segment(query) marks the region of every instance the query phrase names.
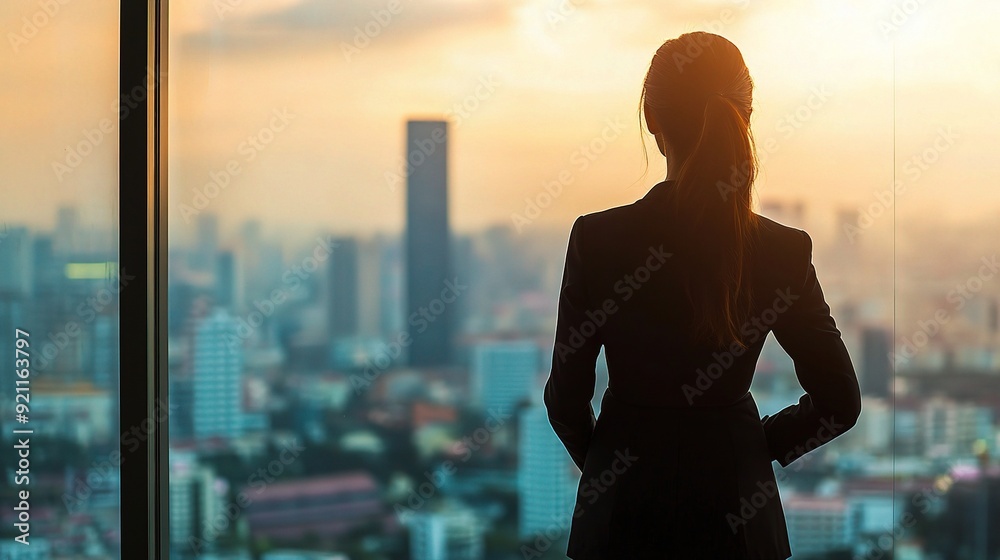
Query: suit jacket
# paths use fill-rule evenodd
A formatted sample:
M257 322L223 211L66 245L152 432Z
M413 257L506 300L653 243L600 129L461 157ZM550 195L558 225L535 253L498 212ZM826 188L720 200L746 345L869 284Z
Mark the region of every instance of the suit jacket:
M678 275L701 250L700 236L668 215L675 182L663 181L634 203L578 217L571 228L561 287L551 370L544 389L544 401L552 427L583 474L570 542L571 558L641 556L637 548L622 549L621 537L608 527L623 526L613 513L631 503L630 524L647 524L647 536L657 547L690 546L692 550L705 550L705 544L728 540L730 558L787 558L787 537L778 499L771 499L770 512L734 529L732 517L723 532L716 517L732 514L759 484L774 484L771 460L785 466L848 430L860 415L860 390L853 365L819 283L811 260L812 240L806 232L760 217L759 239L752 254L749 272L752 295L750 320L740 329L749 347L720 347L695 339L690 326L697 311L688 304ZM770 332L792 359L804 393L797 403L762 419L748 393L763 343ZM627 468L594 503L580 503L588 476L599 475L628 445L647 453L644 466ZM670 508L689 508L712 493L693 491L692 487L731 488L711 495L715 507L705 509L681 534L656 524ZM596 359L603 345L609 371L609 386L599 423L590 404L594 395ZM643 512L634 495L646 493L674 500ZM693 481L664 480L664 472ZM633 548L644 536L630 534ZM651 558L664 551L650 548Z

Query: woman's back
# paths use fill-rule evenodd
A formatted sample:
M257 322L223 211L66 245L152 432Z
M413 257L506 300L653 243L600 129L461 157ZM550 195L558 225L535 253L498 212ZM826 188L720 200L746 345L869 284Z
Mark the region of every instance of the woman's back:
M693 312L681 286L680 270L691 267L689 257L701 251L698 235L665 215L664 204L671 195L672 181L655 185L646 196L635 203L584 216L579 227L576 250L580 250L587 309L596 310L607 306L609 312L598 328L609 366L610 386L617 396L639 404L681 406L704 406L731 403L748 391L756 362L768 332L782 325L782 317L800 297L810 259L810 248L804 232L761 218L759 239L751 260L752 313L742 328L747 349L733 343L722 348L696 339L690 327ZM601 319L600 314L581 318L582 323Z
M811 240L805 232L762 218L749 267L752 312L741 328L746 346L720 347L696 338L689 328L695 311L685 298L680 279L702 247L691 226L665 218L664 208L673 193L671 180L654 185L637 203L583 216L574 223L567 252L550 377L545 388L545 401L553 427L583 472L570 546L572 558L655 558L664 547L709 558L788 558L787 534L770 461L786 465L853 426L860 411L860 394L854 369L811 265ZM771 331L795 362L795 372L806 392L798 403L762 420L748 391L762 346ZM595 421L591 407L596 358L603 345L610 374L600 419ZM743 499L752 499L765 487L775 491L749 520L741 512ZM592 490L605 473L618 473L600 495Z
M750 123L753 83L738 48L718 35L695 31L667 41L656 51L644 82L641 105L648 128L667 161L668 177L635 203L579 217L571 230L560 294L551 372L543 396L553 428L582 473L568 549L571 558L787 558L790 554L786 527L771 463L776 460L784 466L852 428L860 413L860 392L856 373L811 264L812 242L805 232L777 224L752 212L753 184L757 168ZM805 393L797 403L762 419L749 390L758 356L770 331L791 357ZM598 420L592 409L596 360L602 346L606 349L610 380Z

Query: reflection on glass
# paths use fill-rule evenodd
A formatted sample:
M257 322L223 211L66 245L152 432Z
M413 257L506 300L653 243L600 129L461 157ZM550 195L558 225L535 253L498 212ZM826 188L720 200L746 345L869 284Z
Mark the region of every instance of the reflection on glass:
M132 273L118 267L117 178L117 130L125 100L118 95L118 11L115 2L86 7L65 2L17 1L0 4L0 26L5 43L0 50L4 79L0 92L0 183L4 197L0 212L0 391L0 426L2 477L0 484L0 558L9 559L87 558L120 558L119 467L135 449L118 437L119 369L119 292L128 289ZM143 437L148 426L136 426L130 437Z
M660 168L643 177L636 111L640 79L655 45L696 25L739 43L758 86L753 125L763 171L758 183L760 213L811 233L825 291L862 379L865 410L853 431L778 473L795 558L953 558L991 558L997 554L1000 517L997 475L997 290L983 274L995 273L995 221L968 222L962 238L949 236L973 198L994 211L1000 200L987 191L988 120L954 108L956 104L987 108L997 85L975 68L985 53L970 51L955 65L948 38L985 19L937 3L765 6L742 2L707 3L676 13L650 1L621 6L568 2L484 3L478 4L264 2L171 5L169 348L171 420L171 551L176 558L473 559L562 558L579 475L549 427L539 396L550 359L556 299L569 224L577 215L637 200L659 178ZM752 389L763 415L775 412L801 395L790 359L769 340ZM944 25L919 52L912 47L934 21ZM598 362L598 399L608 379L604 358ZM925 56L954 73L926 71ZM751 502L736 516L753 516Z

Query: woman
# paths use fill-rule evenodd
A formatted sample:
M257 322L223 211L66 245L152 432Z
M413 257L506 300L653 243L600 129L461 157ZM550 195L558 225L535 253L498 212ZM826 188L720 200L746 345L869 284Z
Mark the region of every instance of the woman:
M635 203L578 217L571 230L560 295L552 368L543 393L551 424L582 473L567 551L572 559L784 559L792 555L771 462L787 465L853 427L860 413L860 393L856 373L811 264L812 241L807 233L754 214L751 202L757 164L749 125L753 85L740 51L719 35L695 31L665 42L656 52L644 81L641 103L646 125L667 161L668 176ZM796 404L761 419L749 389L759 354L769 331L793 359L796 374L805 392ZM598 420L590 404L594 391L596 357L604 345L610 379Z

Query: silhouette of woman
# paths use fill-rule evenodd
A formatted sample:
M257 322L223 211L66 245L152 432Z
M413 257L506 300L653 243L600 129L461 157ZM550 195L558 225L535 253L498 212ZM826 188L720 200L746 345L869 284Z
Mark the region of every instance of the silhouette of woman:
M757 164L749 123L753 83L738 47L715 33L694 32L666 41L655 53L644 82L640 107L647 126L667 160L668 176L634 203L578 217L571 228L560 294L551 371L543 393L551 425L581 471L567 553L572 559L784 559L792 555L771 461L785 466L853 427L861 411L860 392L854 367L816 277L810 235L753 213L751 199ZM762 419L749 389L761 350L769 331L791 357L804 393L797 403ZM591 403L594 393L596 359L603 345L609 370L609 385L596 420Z

